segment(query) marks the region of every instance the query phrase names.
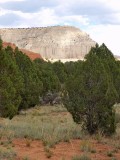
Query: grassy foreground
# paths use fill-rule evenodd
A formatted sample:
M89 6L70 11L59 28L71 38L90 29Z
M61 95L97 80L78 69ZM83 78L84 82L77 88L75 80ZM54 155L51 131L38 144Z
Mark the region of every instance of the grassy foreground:
M51 156L51 152L49 152L49 148L53 147L58 143L62 141L65 142L70 142L71 139L83 139L83 144L82 142L81 150L87 152L96 152L96 151L92 149L89 140L91 137L84 135L81 129L81 126L74 123L72 117L67 111L64 107L59 105L60 106L37 106L34 108L25 111L21 111L19 115L15 116L12 120L6 119L0 119L0 160L9 159L13 160L15 158L16 154L13 149L13 147L14 147L12 143L13 139L18 138L25 138L26 140L26 146L30 147L32 139L33 140L41 140L43 143L46 152L48 157ZM101 133L92 137L94 139L101 143L107 144L111 146L114 146L116 150L120 148L120 105L115 105L116 114L117 130L115 136L114 134L112 138L107 138L101 135ZM108 157L112 155L112 153L108 153ZM72 158L77 160L77 157Z
M35 108L27 110L28 111L21 111L19 115L15 116L12 120L6 119L1 120L1 134L5 135L9 138L14 138L12 137L19 138L26 138L37 139L42 140L45 145L51 146L61 141L69 141L72 137L72 139L76 138L75 139L81 138L82 134L81 131L81 127L73 122L73 120L71 116L66 110L64 107L60 106L42 106L40 107L36 106Z

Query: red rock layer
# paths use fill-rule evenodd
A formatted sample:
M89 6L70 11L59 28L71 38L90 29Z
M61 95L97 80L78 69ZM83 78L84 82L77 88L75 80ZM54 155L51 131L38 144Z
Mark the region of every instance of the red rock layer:
M36 58L43 59L40 54L36 53L23 49L18 49L28 56L31 60L35 60ZM7 42L3 42L3 46L5 49L8 45L9 46L14 49L16 48L16 45L12 43Z

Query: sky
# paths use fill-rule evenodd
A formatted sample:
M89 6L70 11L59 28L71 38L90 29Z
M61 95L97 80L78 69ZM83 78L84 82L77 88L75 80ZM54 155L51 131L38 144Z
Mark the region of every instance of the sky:
M0 28L14 28L37 27L52 26L61 25L65 25L74 26L88 33L93 40L100 44L105 43L110 50L116 55L120 55L120 40L119 42L120 36L120 0L0 0Z

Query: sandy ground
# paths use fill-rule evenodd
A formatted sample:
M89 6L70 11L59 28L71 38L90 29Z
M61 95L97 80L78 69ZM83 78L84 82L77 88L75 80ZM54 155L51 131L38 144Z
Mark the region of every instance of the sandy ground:
M69 142L62 142L58 144L53 148L50 148L50 153L51 151L52 155L50 158L47 158L45 148L43 145L44 144L40 141L35 140L30 142L30 147L26 146L26 140L24 139L16 139L13 141L14 145L14 149L17 153L18 158L17 156L16 160L23 160L23 158L27 157L31 160L45 160L49 159L54 160L71 160L74 155L77 155L88 154L89 158L90 156L92 160L112 160L113 158L113 157L117 159L115 160L120 160L120 150L117 150L117 154L116 152L113 153L113 152L115 149L114 147L104 144L100 143L96 142L98 141L92 140L90 142L92 145L92 149L95 150L95 153L90 152L86 153L85 151L81 151L82 140L72 140ZM108 152L111 152L114 154L110 157L107 155Z

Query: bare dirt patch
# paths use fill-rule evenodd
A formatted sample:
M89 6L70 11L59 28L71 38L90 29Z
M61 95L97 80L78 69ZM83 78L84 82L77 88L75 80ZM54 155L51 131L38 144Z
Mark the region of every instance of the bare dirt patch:
M94 140L89 141L92 145L92 150L88 152L86 151L82 151L81 149L81 145L83 145L83 140L72 140L69 142L61 142L54 147L55 148L50 148L50 150L52 154L50 158L52 160L63 160L61 159L67 160L71 160L74 155L81 155L85 154L89 156L93 160L112 160L113 157L117 159L118 160L120 160L120 150L118 150L116 154L112 152L116 149L114 147L104 144L98 142ZM44 147L42 141L36 141L38 140L31 141L30 147L26 146L26 140L24 139L15 139L13 142L15 146L14 150L16 151L18 158L17 156L16 160L22 160L26 157L27 157L31 160L45 160L50 159L46 157L45 145ZM108 152L113 154L112 155L108 154ZM92 153L92 151L93 150L96 152Z

